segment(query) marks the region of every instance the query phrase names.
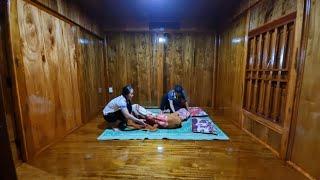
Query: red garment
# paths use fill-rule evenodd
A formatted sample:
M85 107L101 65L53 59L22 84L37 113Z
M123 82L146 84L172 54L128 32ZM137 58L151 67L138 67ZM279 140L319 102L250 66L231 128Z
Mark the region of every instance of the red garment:
M168 125L168 116L165 114L157 114L159 115L151 116L153 115L148 115L146 119L148 124L152 125L154 124L158 124L163 127L167 127Z

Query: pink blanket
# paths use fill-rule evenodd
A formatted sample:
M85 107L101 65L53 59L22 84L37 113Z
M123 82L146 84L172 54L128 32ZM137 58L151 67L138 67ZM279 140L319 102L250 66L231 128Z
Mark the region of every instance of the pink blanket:
M189 110L190 115L193 117L195 117L208 116L208 114L200 108L198 107L190 107Z

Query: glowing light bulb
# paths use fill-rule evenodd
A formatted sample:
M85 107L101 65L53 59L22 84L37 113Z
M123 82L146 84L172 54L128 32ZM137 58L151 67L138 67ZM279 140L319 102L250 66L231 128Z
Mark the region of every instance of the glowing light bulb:
M165 43L166 42L166 38L164 37L159 37L158 41L159 39L159 43Z

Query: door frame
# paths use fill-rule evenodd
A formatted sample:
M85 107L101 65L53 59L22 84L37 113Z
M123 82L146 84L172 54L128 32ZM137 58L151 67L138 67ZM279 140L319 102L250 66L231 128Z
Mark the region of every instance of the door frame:
M12 97L9 97L4 94L5 87L3 86L6 78L1 74L0 75L0 148L0 158L2 162L0 164L0 179L13 179L13 180L17 179L16 171L14 162L13 160L12 153L7 126L6 111L5 106L6 102L12 100ZM6 19L6 13L8 1L0 1L0 35L1 37L5 37L5 33L4 28L6 27L5 23ZM3 48L0 52L1 53L3 53L3 57L5 58L7 57L6 48ZM2 41L0 43L3 43L3 39ZM6 45L5 43L2 45Z

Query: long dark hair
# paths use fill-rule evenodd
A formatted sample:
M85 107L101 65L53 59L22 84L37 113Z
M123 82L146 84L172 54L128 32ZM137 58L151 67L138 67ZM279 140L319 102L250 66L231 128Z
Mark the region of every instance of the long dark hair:
M127 108L130 114L132 111L132 107L131 100L127 98L127 97L133 89L131 85L125 85L127 86L123 87L121 95L125 97L127 104Z
M132 105L130 99L127 98L127 97L130 93L132 89L133 89L131 85L126 85L126 86L122 88L122 90L121 94L124 98L125 97L127 105L127 108L130 114L132 111ZM127 121L123 121L119 123L119 129L124 130L125 130L125 129L127 126Z
M186 98L185 95L183 87L180 85L175 85L174 87L174 91L179 94L179 97L177 98L181 99L185 99Z

